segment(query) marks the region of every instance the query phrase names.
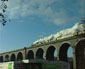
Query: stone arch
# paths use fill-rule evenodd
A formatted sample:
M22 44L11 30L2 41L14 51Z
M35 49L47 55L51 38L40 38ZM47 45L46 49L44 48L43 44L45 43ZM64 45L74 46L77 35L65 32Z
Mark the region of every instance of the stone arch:
M23 55L20 51L17 56L17 60L23 60Z
M54 61L54 53L56 48L53 46L51 46L47 49L46 54L46 60L52 61L53 59Z
M27 59L34 59L34 53L31 49L30 51L28 51L27 55Z
M36 59L43 59L43 54L44 52L42 48L39 48L36 53Z
M67 43L63 43L65 44L62 44L59 50L59 60L63 61L68 62L67 51L68 53L68 48L72 46L71 45Z
M80 41L79 41L77 45L76 46L75 52L76 56L76 65L77 69L82 69L80 68L85 69L85 39Z
M10 61L15 61L16 59L16 58L15 54L12 54L10 58Z
M0 56L0 62L3 62L3 56Z
M5 61L9 61L9 55L6 55L5 57Z

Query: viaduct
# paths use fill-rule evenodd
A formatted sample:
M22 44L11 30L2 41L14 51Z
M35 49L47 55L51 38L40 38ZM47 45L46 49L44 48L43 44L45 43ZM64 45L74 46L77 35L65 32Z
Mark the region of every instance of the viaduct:
M73 51L73 63L72 61L73 65L73 69L85 69L85 31L81 32L77 32L76 34L69 37L60 39L58 41L56 38L56 41L51 42L44 44L37 45L33 45L29 47L25 47L22 49L15 50L7 52L1 53L0 54L0 62L11 61L15 61L27 59L42 59L50 61L54 61L54 52L56 48L57 50L57 60L68 62L67 55L67 51L70 46L72 47ZM43 55L45 55L45 58L43 58Z

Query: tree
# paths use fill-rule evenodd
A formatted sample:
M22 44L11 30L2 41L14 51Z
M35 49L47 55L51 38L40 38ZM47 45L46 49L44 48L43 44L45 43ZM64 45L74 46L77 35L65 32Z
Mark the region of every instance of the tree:
M6 20L3 13L5 13L7 8L7 4L6 6L5 1L9 1L7 0L1 0L2 2L1 6L0 4L0 11L1 9L2 13L0 13L0 21L4 27L4 25L5 25L7 21Z

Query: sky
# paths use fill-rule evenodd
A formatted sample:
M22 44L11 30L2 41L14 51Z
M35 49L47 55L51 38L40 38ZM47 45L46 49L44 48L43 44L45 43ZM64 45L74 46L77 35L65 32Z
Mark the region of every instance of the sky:
M39 39L50 35L60 31L61 30L68 28L70 28L77 23L81 21L81 17L83 16L83 0L8 0L8 2L6 2L7 6L6 12L3 14L7 17L6 18L8 21L5 26L2 26L2 24L0 24L0 52L4 52L18 49L31 46L31 44L35 41ZM72 49L70 47L69 52L70 54ZM69 55L72 56L72 54ZM9 21L10 18L10 23Z

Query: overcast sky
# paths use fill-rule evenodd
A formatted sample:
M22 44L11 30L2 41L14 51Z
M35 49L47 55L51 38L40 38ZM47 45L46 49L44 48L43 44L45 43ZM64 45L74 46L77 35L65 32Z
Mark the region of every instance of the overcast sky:
M0 52L8 51L12 50L16 50L17 49L31 46L31 44L35 41L39 39L50 35L60 31L61 30L72 27L75 24L79 22L80 22L81 18L83 14L82 11L83 13L82 9L83 11L83 4L82 6L83 0L10 0L6 3L8 7L5 14L6 18L11 20L10 22L8 21L6 25L3 27L0 23Z

